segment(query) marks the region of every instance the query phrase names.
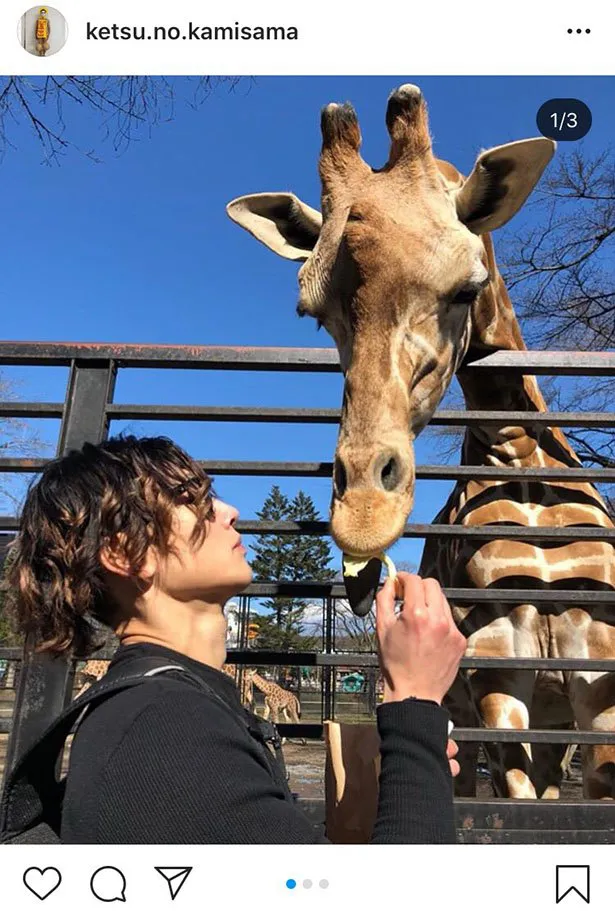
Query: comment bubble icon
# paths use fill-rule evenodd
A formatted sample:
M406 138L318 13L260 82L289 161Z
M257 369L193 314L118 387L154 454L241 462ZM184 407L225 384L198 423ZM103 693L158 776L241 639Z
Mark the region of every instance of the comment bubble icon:
M95 897L101 901L106 902L120 901L125 903L126 880L122 871L117 868L110 866L105 866L96 870L92 876L90 883L91 890Z

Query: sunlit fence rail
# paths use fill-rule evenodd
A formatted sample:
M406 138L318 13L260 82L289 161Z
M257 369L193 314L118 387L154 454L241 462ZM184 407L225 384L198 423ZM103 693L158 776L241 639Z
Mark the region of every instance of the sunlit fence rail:
M0 402L0 418L60 420L57 454L106 438L114 420L308 424L337 424L339 409L116 404L113 397L119 370L168 369L340 373L335 349L310 349L36 343L0 342L0 366L62 366L70 369L64 402ZM615 842L611 802L483 801L457 800L460 841L558 841ZM311 652L272 652L247 647L246 622L241 623L239 648L229 650L227 661L240 665L320 668L322 691L320 722L279 726L284 735L321 738L324 718L335 718L335 668L377 668L375 654L340 652L335 646L335 602L346 595L342 586L332 583L274 581L249 585L241 597L243 621L248 617L251 599L276 596L318 599L323 605L322 648ZM12 719L0 717L0 733L9 734L5 771L71 699L74 668L71 663L0 647L0 660L19 661L20 669ZM615 353L535 352L498 352L463 366L488 378L494 373L572 376L615 376ZM543 528L490 526L472 527L409 523L403 537L421 538L440 537L562 542L584 540L615 541L615 529L572 526ZM448 480L477 479L587 481L601 484L615 482L615 469L590 467L526 469L445 465L417 465L416 479ZM439 411L432 418L431 425L459 426L516 424L531 427L551 426L609 429L615 426L615 413ZM543 743L615 744L615 733L577 730L571 731L464 728L454 731L458 741ZM312 462L268 461L200 461L204 469L215 476L332 477L332 461ZM462 668L522 668L557 670L615 671L615 656L606 660L464 658ZM615 591L523 589L523 602L612 605L615 619ZM243 535L329 535L327 522L269 522L246 519L235 526ZM519 603L518 589L479 590L445 589L448 599L457 603L497 602ZM0 458L0 473L39 473L46 459ZM0 555L20 523L16 515L0 516ZM321 807L314 801L307 807L317 821Z

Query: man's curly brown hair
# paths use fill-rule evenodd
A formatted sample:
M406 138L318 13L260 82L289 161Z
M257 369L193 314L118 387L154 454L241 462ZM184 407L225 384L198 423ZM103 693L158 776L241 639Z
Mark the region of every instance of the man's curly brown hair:
M208 521L213 518L213 491L210 478L180 447L165 437L142 438L119 436L97 445L88 444L46 464L40 479L30 487L22 513L19 532L13 545L7 576L7 607L13 626L26 640L26 647L54 654L73 653L79 656L88 654L96 644L92 618L110 627L117 621L116 608L107 589L100 555L102 547L121 548L135 575L143 565L150 546L163 556L170 553L174 508L185 503L197 516L192 542L195 547L206 537Z

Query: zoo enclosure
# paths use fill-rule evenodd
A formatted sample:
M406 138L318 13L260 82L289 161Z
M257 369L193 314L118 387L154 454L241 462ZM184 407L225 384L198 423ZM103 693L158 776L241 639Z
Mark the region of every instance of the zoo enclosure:
M105 439L112 420L140 420L311 423L339 423L339 409L113 404L117 370L138 368L299 372L340 372L336 349L260 348L2 342L0 346L0 366L62 366L70 369L65 401L54 403L0 403L0 418L53 418L61 421L57 454ZM551 841L615 842L610 802L592 801L574 802L457 799L456 806L460 841ZM323 599L324 609L323 650L287 653L248 649L244 622L240 649L229 650L227 661L238 664L276 665L323 668L323 718L332 717L334 695L332 685L334 667L368 668L378 666L375 654L335 654L333 647L334 600L345 597L344 586L336 583L252 583L241 596L244 614L247 598L280 596ZM0 733L10 733L5 765L7 769L70 700L74 667L68 662L0 647L0 659L22 660L12 721L0 720ZM492 373L597 376L615 375L615 353L519 352L498 352L463 366L488 378ZM426 524L407 524L403 537L453 536L457 538L567 541L572 540L615 540L615 530L583 527L534 528L510 526L469 527ZM461 426L509 424L549 426L615 427L615 413L439 411L432 417L431 425ZM518 469L466 466L418 465L416 479L456 480L462 478L614 482L615 470L598 468ZM462 728L455 731L457 741L601 744L615 743L615 734L601 732ZM213 475L331 477L332 462L266 462L200 461L204 469ZM506 667L539 669L615 671L615 658L607 661L544 659L463 659L462 668ZM272 522L245 520L236 524L238 532L249 535L269 533L328 535L328 522ZM545 603L565 600L569 604L601 603L615 605L615 592L523 590L524 600ZM445 589L448 599L460 603L494 601L494 593L487 590ZM47 460L1 458L0 472L39 472ZM282 735L321 738L322 724L279 725ZM0 533L5 545L18 527L17 516L0 516ZM497 601L513 603L519 599L516 589L497 589ZM323 813L316 801L307 808L318 822Z

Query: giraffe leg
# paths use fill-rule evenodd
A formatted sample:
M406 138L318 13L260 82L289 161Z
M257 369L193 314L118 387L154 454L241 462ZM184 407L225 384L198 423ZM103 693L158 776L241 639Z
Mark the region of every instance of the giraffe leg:
M534 743L532 747L532 757L533 761L532 778L538 797L542 799L559 799L563 773L563 761L567 752L567 744ZM573 729L570 704L568 697L563 694L559 697L549 692L542 692L537 687L530 716L532 729Z
M571 672L570 697L578 729L600 732L615 732L615 673L611 672ZM583 796L588 799L615 799L615 745L582 745Z
M570 744L567 748L561 763L562 773L567 780L571 780L573 776L572 771L572 763L578 749L579 748L577 744Z
M277 702L274 702L271 707L272 719L272 723L277 726L279 722L279 718L280 706ZM282 745L286 743L286 738L282 736L281 741Z
M507 728L521 730L529 728L529 709L531 705L536 671L501 671L495 672L478 670L472 677L472 687L484 726L488 728ZM497 797L536 799L536 791L532 778L532 745L520 743L486 743L485 747L492 773L492 783Z
M294 724L299 724L300 720L296 709L293 704L289 704L288 709L290 716L290 722ZM305 747L306 743L305 738L301 738L301 742Z
M265 699L264 709L263 714L263 716L262 716L264 720L268 720L271 712L271 707L269 702L268 699Z
M559 799L561 784L564 772L564 759L567 751L566 744L532 744L533 776L537 797L543 799ZM533 722L532 727L538 727Z
M458 742L459 751L456 757L461 770L454 780L455 797L475 797L477 785L477 771L479 744L470 742ZM450 712L453 723L456 727L476 727L478 718L469 705L467 690L458 676L445 698L442 705Z

